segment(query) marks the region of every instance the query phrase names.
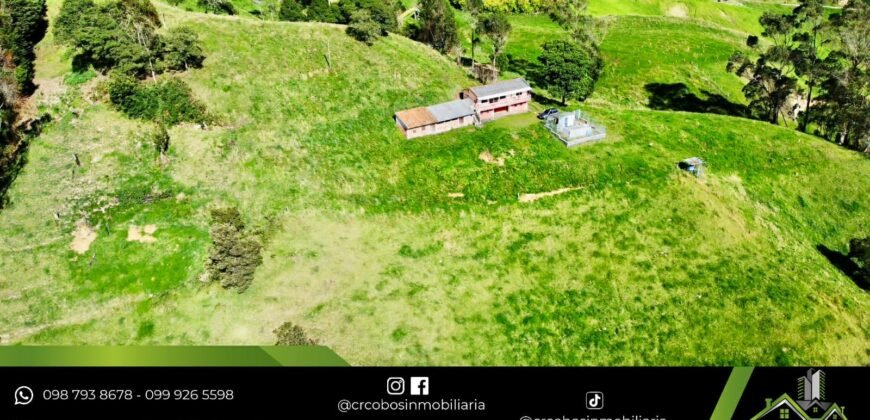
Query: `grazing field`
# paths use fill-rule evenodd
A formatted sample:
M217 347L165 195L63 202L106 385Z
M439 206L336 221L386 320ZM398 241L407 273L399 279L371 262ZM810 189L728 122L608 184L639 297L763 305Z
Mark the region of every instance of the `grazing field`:
M528 115L413 141L404 140L390 119L394 111L453 98L460 88L474 84L455 64L424 46L394 34L368 48L346 36L339 25L270 22L195 13L157 3L167 26L189 25L201 36L207 57L204 67L182 75L221 123L206 130L190 124L172 128L169 162L162 166L141 133L146 125L128 120L92 97L98 80L68 73L68 58L47 39L40 48L38 83L44 88L39 97L55 120L31 146L28 163L12 189L10 206L0 212L0 331L3 344L270 344L275 328L289 320L354 364L665 365L870 364L870 297L817 251L821 246L844 252L849 238L867 235L869 159L822 140L768 124L733 117L643 109L646 83L682 83L739 101L739 82L724 72L722 56L740 45L741 35L672 18L622 17L615 20L603 47L609 65L592 101L583 107L608 127L608 140L568 150ZM241 295L201 281L209 240L207 209L226 204L238 205L248 224L265 239L264 260L250 289ZM709 163L707 176L698 179L676 170L675 161L698 155ZM522 203L517 197L565 189L564 193ZM520 17L531 28L540 27L533 17Z

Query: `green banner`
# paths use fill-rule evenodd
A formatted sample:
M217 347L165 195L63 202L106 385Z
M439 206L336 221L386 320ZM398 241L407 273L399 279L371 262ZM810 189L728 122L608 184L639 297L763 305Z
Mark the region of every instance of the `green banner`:
M711 417L711 420L730 420L735 412L753 371L753 367L735 367L732 371Z
M348 366L348 364L329 348L322 346L0 346L0 367L197 367L258 367L281 366Z

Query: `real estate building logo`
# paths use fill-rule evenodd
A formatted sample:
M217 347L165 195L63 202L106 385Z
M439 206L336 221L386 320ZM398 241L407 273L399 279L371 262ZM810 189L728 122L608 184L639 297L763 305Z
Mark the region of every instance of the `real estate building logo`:
M845 408L834 402L826 401L826 394L825 390L826 382L824 370L809 369L806 375L799 377L797 383L797 400L793 399L787 392L776 399L767 398L765 408L750 420L766 420L770 419L783 420L848 420L844 413Z

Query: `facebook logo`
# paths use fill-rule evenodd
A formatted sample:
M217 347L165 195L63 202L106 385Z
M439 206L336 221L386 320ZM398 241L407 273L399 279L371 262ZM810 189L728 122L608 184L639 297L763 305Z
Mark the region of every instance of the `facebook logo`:
M410 395L429 395L429 377L410 377Z

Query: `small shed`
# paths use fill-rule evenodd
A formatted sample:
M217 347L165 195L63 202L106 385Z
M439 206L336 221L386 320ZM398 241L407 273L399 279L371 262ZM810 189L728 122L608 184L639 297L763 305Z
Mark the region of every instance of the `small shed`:
M696 176L696 177L700 177L703 175L705 162L701 159L697 157L692 157L678 162L678 167Z

